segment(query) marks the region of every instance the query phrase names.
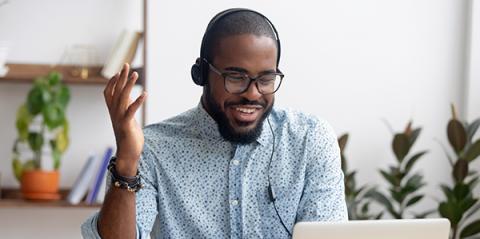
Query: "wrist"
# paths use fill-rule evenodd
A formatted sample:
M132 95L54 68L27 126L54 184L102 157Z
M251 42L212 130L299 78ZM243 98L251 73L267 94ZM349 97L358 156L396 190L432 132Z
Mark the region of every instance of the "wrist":
M130 160L126 160L121 158L117 158L115 168L119 175L127 177L131 177L136 175L137 174L138 166L138 162L136 161Z

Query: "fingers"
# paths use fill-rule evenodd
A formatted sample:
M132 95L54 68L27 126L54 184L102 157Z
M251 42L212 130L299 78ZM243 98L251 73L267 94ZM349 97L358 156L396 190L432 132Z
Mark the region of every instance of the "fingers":
M118 73L117 73L109 80L104 90L104 96L107 106L109 109L110 110L112 102L112 98L115 86L120 74Z
M138 78L138 74L137 72L133 72L130 78L126 83L125 86L122 91L118 102L119 106L117 106L121 109L127 109L127 108L130 104L130 96L132 89L134 86Z
M113 100L112 105L116 109L120 102L119 102L123 88L124 88L126 82L127 82L129 70L129 64L127 63L125 63L122 69L118 80L114 88L113 96Z
M145 101L147 94L148 93L144 92L131 104L130 105L127 110L125 118L128 120L132 119L138 109Z

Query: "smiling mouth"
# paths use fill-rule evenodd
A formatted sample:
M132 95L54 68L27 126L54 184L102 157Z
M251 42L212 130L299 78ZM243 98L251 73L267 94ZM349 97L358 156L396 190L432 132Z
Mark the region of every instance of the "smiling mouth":
M241 124L250 123L251 123L257 120L260 116L261 111L264 107L257 105L238 105L230 107L232 115L235 121Z

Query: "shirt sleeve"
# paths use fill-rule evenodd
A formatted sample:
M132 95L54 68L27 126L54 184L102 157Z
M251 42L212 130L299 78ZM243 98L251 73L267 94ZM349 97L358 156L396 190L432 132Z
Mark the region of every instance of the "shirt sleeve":
M157 192L157 184L154 163L155 158L154 158L146 143L141 156L139 167L139 170L144 187L136 193L136 239L150 238L150 232L152 229L156 216L158 212L157 207L158 203ZM98 217L99 213L97 212L90 217L81 225L81 232L84 239L101 239L97 227ZM109 172L107 178L107 193L111 184L111 177Z
M307 135L306 146L308 161L304 189L297 213L297 221L341 221L348 220L348 214L345 200L344 183L344 178L341 166L340 152L336 136L330 125L324 121L315 120L314 125Z

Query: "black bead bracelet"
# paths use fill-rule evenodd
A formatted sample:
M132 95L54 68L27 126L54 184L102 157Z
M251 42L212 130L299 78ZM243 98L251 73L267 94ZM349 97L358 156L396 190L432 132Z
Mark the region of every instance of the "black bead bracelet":
M126 189L130 192L138 192L142 187L143 189L143 183L142 185L141 180L138 169L136 175L132 177L130 176L125 176L119 175L117 171L116 170L116 163L117 157L113 156L110 160L108 167L109 172L110 170L113 186L114 186L118 188Z

